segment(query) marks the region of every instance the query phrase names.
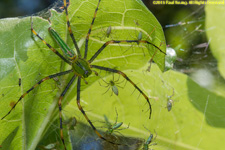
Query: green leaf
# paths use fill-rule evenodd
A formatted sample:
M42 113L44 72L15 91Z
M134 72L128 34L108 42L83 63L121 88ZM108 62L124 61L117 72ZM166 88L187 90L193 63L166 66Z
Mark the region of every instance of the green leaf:
M70 68L64 63L45 45L35 36L30 33L31 22L29 16L24 18L8 18L0 20L0 69L0 110L1 108L0 116L3 117L8 112L19 97L40 80L47 76ZM59 127L58 106L58 99L60 94L70 78L70 75L53 80L49 80L40 85L32 91L21 100L13 111L5 119L0 121L0 131L1 135L0 144L9 136L16 127L18 127L17 133L11 144L10 149L35 149L39 142L43 139L49 128ZM88 59L107 41L112 39L121 40L132 40L137 39L138 34L141 30L143 34L143 40L147 40L158 46L161 50L165 52L166 45L162 29L155 17L151 14L140 0L134 1L127 0L111 1L102 0L97 15L89 43ZM92 64L115 68L124 71L128 69L138 69L144 66L156 51L155 47L144 44L134 44L125 43L121 44L116 44L108 46L98 57ZM83 56L84 51L84 42L97 5L97 0L85 1L70 0L69 17L72 29L80 47ZM37 33L56 49L60 51L59 47L52 39L48 32L48 26L54 28L72 49L74 47L68 33L65 13L59 13L51 9L51 15L50 22L40 17L33 17L33 26ZM76 83L71 88L69 92L63 100L63 108L72 99L76 98ZM161 52L157 51L153 61L158 64L160 70L164 70L164 56ZM90 83L82 87L83 91L100 78L93 75L86 80ZM89 95L89 97L82 91L82 100L89 101L94 97L98 98L103 95ZM109 38L103 38L104 32L109 26L112 26L112 32ZM21 86L18 85L19 78L21 78ZM100 91L100 86L94 90ZM114 114L114 108L110 111ZM92 109L98 108L93 105ZM67 140L66 131L64 135ZM67 142L68 149L70 144ZM54 133L58 135L59 131ZM106 107L110 108L110 104ZM57 119L56 123L53 121Z
M53 54L51 54L45 45L37 45L31 37L30 24L30 18L16 19L5 19L1 20L1 30L0 35L2 43L1 48L1 57L0 61L1 69L0 73L1 97L1 118L9 111L12 106L19 98L25 92L34 85L37 81L51 73L58 72L61 61ZM33 91L20 102L10 115L3 120L1 120L1 127L0 131L3 135L0 140L4 140L18 125L19 128L17 134L11 144L10 149L30 149L33 145L32 144L38 143L51 117L51 113L55 110L56 101L54 100L58 90L54 81L47 81L44 86L40 86ZM38 24L41 26L48 26L47 20ZM21 85L19 88L19 78L21 78Z
M217 59L218 63L218 69L223 77L224 79L225 77L225 61L224 57L225 53L225 43L224 45L225 37L224 23L225 15L224 13L225 9L225 5L207 5L205 11L206 9L206 27L207 31L206 31L210 44L209 43L212 52L215 58Z
M1 146L2 147L5 149L10 149L11 145L11 143L15 137L16 133L17 135L18 127L16 127L7 137L2 143Z
M223 106L225 106L225 98L205 89L201 87L186 75L173 71L169 71L163 74L160 71L156 65L153 65L150 73L143 73L144 67L138 70L128 70L124 72L152 99L150 101L153 108L152 118L148 120L148 107L144 98L139 95L138 91L134 91L133 86L128 82L123 88L119 88L119 94L117 97L114 93L111 97L111 88L107 93L103 94L108 88L101 86L96 82L84 90L81 95L83 101L81 103L90 119L98 128L104 131L108 130L100 127L107 126L104 122L104 115L106 115L113 124L116 119L115 107L118 113L118 118L117 122L123 122L124 129L130 123L130 128L118 131L123 135L134 137L139 137L146 140L150 134L144 127L150 130L155 137L154 129L158 135L155 141L157 145L148 148L161 149L177 149L181 150L190 149L212 149L216 148L220 149L225 146L223 139L225 132L224 130L225 124L224 116L225 110ZM76 99L74 98L69 105L66 106L64 113L69 117L74 116L85 122L82 115L77 108ZM174 96L172 96L173 104L172 109L169 113L167 109L167 97L172 95L174 89ZM112 75L110 75L106 78L106 82L112 79ZM125 81L118 85L122 87ZM103 82L100 78L98 82L102 83ZM118 80L123 82L123 79ZM84 133L87 132L84 128Z

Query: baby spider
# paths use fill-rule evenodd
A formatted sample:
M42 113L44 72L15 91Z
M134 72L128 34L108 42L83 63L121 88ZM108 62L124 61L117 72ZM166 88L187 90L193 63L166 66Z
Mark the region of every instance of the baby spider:
M171 111L173 103L173 100L171 99L174 95L174 88L173 90L173 94L171 96L167 96L167 108L168 112Z
M112 79L108 82L103 79L101 80L105 82L103 83L106 83L106 85L101 85L100 81L99 83L101 87L102 86L108 88L106 91L107 92L102 93L104 94L109 91L110 87L112 90L112 92L111 97L113 93L118 96L119 92L117 87L123 88L124 87L117 85L119 84L123 82L124 82L124 80L119 82L120 77L119 75L117 80L114 79L114 73L113 75L113 79Z
M116 115L116 120L114 124L111 124L108 119L106 115L104 115L104 120L105 118L106 123L108 130L107 128L106 134L110 134L111 135L115 130L119 131L117 130L122 130L130 128L129 127L129 123L128 126L125 128L120 128L123 124L123 122L121 122L117 123L118 115L117 111L115 108L116 113L117 117Z
M153 134L151 134L151 132L145 127L144 128L147 129L150 132L150 135L147 140L144 142L144 144L143 144L143 150L148 150L149 149L149 146L152 146L152 145L157 145L157 143L152 143L156 138L157 136L156 130L155 133L156 133L156 135L155 138L153 139ZM152 144L151 143L152 143Z
M69 119L64 121L63 124L67 125L69 129L70 130L74 130L77 123L77 119L74 117L73 117L69 118Z
M112 31L112 27L110 25L105 32L105 35L108 39Z

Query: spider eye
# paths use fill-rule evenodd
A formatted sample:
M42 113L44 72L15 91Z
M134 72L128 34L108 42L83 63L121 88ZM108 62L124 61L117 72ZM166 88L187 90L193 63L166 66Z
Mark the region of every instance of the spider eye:
M85 75L89 74L88 73L88 71L85 71Z
M93 72L90 70L85 70L83 75L84 77L85 78L86 78Z

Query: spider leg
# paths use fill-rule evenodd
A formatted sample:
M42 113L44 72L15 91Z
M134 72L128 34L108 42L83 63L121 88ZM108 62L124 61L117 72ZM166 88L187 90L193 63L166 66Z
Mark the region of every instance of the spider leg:
M105 138L98 132L96 128L90 120L86 114L80 103L80 91L81 81L81 77L78 77L77 88L77 105L79 109L87 121L90 125L94 131L98 136L100 138L103 140L108 142L112 144L120 145L122 144L111 142L113 141L110 141Z
M17 101L12 107L8 113L3 117L0 119L2 120L11 113L11 112L21 100L23 98L31 91L39 85L45 81L53 78L59 76L65 75L70 73L74 71L72 70L69 70L62 72L51 75L48 76L42 79L33 86L20 97L18 101L17 99Z
M103 95L109 91L110 87L108 86L107 85L108 89L103 93Z
M124 88L126 84L126 82L123 86L117 85L123 83L124 81L125 79L126 81L125 77L123 81L119 81L120 77L120 74L118 78L115 82L116 86L121 87L119 88Z
M164 52L157 46L152 43L149 42L145 40L121 40L119 41L113 40L109 41L108 41L102 45L102 47L93 55L89 61L89 63L93 62L94 60L105 48L107 46L110 44L117 43L145 43L151 45L156 48L162 53L166 55L166 53Z
M149 62L150 64L146 70L146 71L150 72L151 66L153 59L156 54L158 50L158 48L154 53L152 57ZM161 45L160 44L160 46L161 46Z
M103 86L105 85L102 85L99 81L99 85L103 87L109 87L109 85Z
M101 0L99 0L97 7L95 11L93 19L90 27L86 37L85 49L84 58L85 60L87 57L88 47L89 37L91 33L92 27L94 23L97 13L99 5Z
M120 88L124 88L124 87L117 85L116 86ZM118 82L117 84L119 84Z
M109 83L108 83L103 79L102 79L107 85L106 86L102 85L101 85L100 81L99 84L100 86L108 88L103 94L103 95L109 91L110 87ZM112 90L112 92L113 92L113 91Z
M116 124L118 119L118 113L116 107L115 108L116 116L116 120L114 124Z
M62 110L62 105L61 107L62 100L64 96L74 81L76 77L76 75L74 75L69 82L64 90L61 94L58 101L59 111L60 125L60 134L61 140L64 146L64 149L66 150L65 141L64 140L63 133L62 118L62 112L61 114Z
M150 72L152 62L154 57L158 50L158 48L154 53L152 57L149 62L150 64L146 70L146 71Z
M67 63L70 64L72 64L63 56L54 48L49 44L41 37L37 34L37 32L33 29L33 25L32 16L31 18L31 29L32 33L38 37L45 45L49 47L49 49L50 49L63 60Z
M143 96L146 100L149 106L150 112L149 119L151 118L152 110L151 105L149 99L143 92L133 81L128 78L126 74L121 71L114 69L109 68L95 65L90 66L93 68L101 69L99 70L104 70L109 72L116 73L121 75L135 87L135 89L137 89L140 93L140 94L144 95Z
M70 35L71 38L75 46L78 56L79 57L81 57L81 54L78 46L72 31L69 20L67 6L66 0L63 0L64 4L64 7L66 15L67 24Z
M113 80L115 83L119 81L120 77L120 74L117 79L118 80L114 80L114 72L113 74Z

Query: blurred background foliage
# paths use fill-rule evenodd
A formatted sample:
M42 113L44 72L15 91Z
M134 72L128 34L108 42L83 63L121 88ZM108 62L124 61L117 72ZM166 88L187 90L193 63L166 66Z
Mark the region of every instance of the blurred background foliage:
M34 13L42 10L49 7L49 6L55 2L57 1L55 0L37 0L33 1L27 0L1 0L0 3L0 18L14 17L23 16L28 16Z

